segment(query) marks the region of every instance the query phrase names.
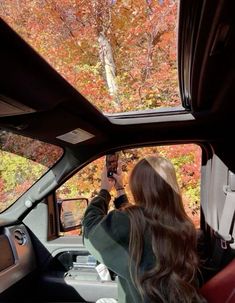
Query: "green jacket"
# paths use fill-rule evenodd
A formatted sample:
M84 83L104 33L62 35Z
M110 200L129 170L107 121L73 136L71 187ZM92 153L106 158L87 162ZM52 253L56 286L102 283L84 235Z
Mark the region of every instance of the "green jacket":
M126 212L118 209L125 203L128 202L126 195L121 196L114 201L116 209L108 213L108 207L111 197L107 190L101 190L99 194L92 200L87 209L83 220L84 236L84 243L89 252L100 262L106 265L111 270L118 275L118 303L141 303L143 302L131 279L129 269L129 243L130 225L129 218ZM154 257L150 243L152 243L148 239L144 245L143 261L141 263L141 270L150 269L154 263Z

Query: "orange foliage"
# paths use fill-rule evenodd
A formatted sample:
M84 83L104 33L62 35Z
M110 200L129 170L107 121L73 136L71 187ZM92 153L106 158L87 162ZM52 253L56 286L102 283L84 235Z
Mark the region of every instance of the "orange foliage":
M30 0L16 1L7 0L0 6L0 15L66 79L95 105L105 112L114 112L179 105L178 85L176 59L176 36L177 2L173 0L155 1L148 2L140 0L133 1L77 1L73 0L53 1ZM111 46L114 59L116 72L115 79L117 83L120 105L115 105L112 101L112 95L108 90L100 57L100 46L98 40L99 27L105 28L105 35ZM98 10L102 8L102 15L97 17Z

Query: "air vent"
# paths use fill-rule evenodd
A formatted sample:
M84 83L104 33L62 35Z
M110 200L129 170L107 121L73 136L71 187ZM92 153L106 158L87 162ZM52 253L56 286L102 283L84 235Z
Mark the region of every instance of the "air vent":
M15 229L14 235L15 241L20 245L24 245L26 243L27 239L26 235L22 230L18 229L16 231Z

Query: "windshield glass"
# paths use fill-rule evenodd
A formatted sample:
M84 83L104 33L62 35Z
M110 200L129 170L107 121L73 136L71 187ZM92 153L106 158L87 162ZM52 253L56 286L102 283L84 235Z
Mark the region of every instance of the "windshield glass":
M178 0L145 0L96 0L88 1L66 0L60 1L30 0L18 1L6 0L1 2L0 11L0 16L71 84L92 103L105 113L115 113L135 110L154 109L164 107L175 107L181 105L178 88L178 79L176 58L177 22Z
M12 204L28 189L51 167L60 159L63 154L63 149L59 147L33 139L19 135L0 129L0 212L2 212Z

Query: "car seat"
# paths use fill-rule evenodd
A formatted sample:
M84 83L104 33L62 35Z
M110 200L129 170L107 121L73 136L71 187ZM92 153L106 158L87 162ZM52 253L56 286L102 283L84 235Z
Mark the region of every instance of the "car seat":
M203 285L200 290L201 293L207 301L209 303L234 303L235 301L235 259L230 262L230 263L214 276Z

